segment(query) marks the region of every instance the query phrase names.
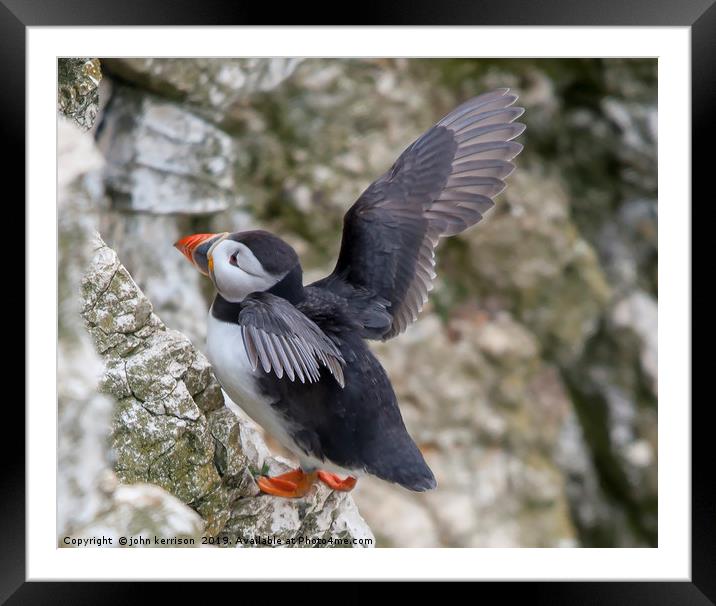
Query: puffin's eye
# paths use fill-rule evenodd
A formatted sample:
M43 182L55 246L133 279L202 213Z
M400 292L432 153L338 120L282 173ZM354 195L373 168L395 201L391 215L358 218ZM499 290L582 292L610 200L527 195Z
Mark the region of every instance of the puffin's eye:
M239 251L236 251L235 253L230 256L229 261L231 265L238 267L237 258Z

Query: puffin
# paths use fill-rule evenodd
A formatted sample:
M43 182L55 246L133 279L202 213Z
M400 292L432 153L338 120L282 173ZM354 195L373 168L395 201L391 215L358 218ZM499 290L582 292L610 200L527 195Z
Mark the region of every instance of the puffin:
M208 315L206 354L223 389L235 403L298 459L297 469L271 477L262 474L256 481L261 492L278 497L303 497L317 481L337 491L351 491L360 476L369 474L417 493L436 488L436 478L405 427L391 381L366 341L386 341L401 334L416 319L427 301L435 276L435 250L441 238L456 235L480 221L514 169L513 160L524 148L515 140L526 128L516 121L525 111L514 105L518 98L506 87L472 98L449 113L403 151L393 165L367 188L345 214L339 255L331 275L304 286L302 266L295 250L281 238L264 230L193 234L173 244L217 290Z

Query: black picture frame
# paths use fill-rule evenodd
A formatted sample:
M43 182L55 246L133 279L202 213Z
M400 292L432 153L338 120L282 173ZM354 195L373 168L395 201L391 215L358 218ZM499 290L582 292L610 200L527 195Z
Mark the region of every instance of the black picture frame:
M363 4L355 10L356 25L425 25L686 26L691 28L692 50L692 186L694 200L699 187L710 194L704 203L713 202L713 189L706 190L707 162L711 162L710 148L716 137L708 115L716 109L716 5L713 0L613 0L598 2L591 0L571 0L476 2L412 0L408 1ZM50 0L0 0L0 46L2 50L0 98L3 141L6 151L3 162L6 185L13 179L20 188L13 201L24 195L26 27L48 25L257 25L276 24L277 18L295 25L338 24L346 7L337 3L331 7L284 2L281 9L241 1L193 0L114 0L85 0L54 2ZM711 427L706 418L710 401L692 407L692 569L690 582L589 582L485 583L476 591L486 600L485 591L498 593L502 602L522 598L539 603L560 604L644 603L649 604L716 604L716 507L713 495L713 453L709 448ZM149 588L138 589L133 583L99 583L25 582L25 459L24 435L10 436L7 430L0 443L4 452L0 477L0 603L16 604L49 603L111 603L141 598ZM2 425L13 428L25 426L22 408L6 400ZM364 584L350 594L354 602L373 589ZM165 583L158 588L168 600L173 590ZM182 588L183 597L188 598L187 587ZM26 325L33 319L25 316Z

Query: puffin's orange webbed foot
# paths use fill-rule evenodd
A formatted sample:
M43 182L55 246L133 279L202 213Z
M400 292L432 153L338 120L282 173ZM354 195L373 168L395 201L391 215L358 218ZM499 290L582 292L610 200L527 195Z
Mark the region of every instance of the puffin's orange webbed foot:
M296 469L274 477L261 476L257 481L258 486L263 493L286 498L295 498L304 496L310 489L317 479L315 473L306 474L300 469Z
M355 486L357 482L357 478L350 476L343 480L342 480L335 474L324 471L317 471L318 479L319 479L332 489L338 491L344 491L346 492L352 490Z

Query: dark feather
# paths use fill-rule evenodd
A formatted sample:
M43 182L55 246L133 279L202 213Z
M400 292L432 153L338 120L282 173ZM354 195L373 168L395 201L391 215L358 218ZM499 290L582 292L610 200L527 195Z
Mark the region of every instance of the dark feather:
M313 285L340 294L367 316L381 312L371 304L370 299L381 302L390 319L383 329L365 328L362 337L388 339L400 333L417 318L432 287L435 263L434 249L440 238L457 234L481 220L485 212L494 205L493 198L505 188L504 178L515 168L511 161L523 148L512 140L524 131L524 125L514 122L525 110L513 106L518 97L505 89L500 89L467 101L445 117L404 151L389 171L370 185L345 215L342 245L334 273Z
M269 293L254 293L243 300L237 322L242 328L242 337L249 361L254 369L258 368L259 361L265 373L274 372L279 379L286 375L293 382L297 376L302 383L306 380L313 382L320 380L319 362L331 372L342 388L345 384L342 366L345 362L338 347L316 324L285 299Z

